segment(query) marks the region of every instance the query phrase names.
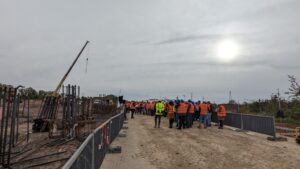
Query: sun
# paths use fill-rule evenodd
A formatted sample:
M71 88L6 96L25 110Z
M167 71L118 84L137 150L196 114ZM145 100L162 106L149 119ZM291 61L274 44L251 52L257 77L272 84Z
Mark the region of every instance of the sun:
M217 49L217 58L222 62L229 62L235 59L237 56L239 52L239 48L238 44L235 41L227 39L225 40L223 40L218 44Z

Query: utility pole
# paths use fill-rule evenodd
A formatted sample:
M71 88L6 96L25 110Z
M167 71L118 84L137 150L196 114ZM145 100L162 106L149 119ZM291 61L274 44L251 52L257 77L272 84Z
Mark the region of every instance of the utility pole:
M191 91L191 100L193 100L193 93Z
M229 92L229 102L227 103L231 103L230 102L232 99L231 89Z

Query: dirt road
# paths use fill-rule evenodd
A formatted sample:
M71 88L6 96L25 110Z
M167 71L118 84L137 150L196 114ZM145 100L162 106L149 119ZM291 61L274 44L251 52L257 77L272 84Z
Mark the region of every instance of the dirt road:
M286 142L273 142L265 140L267 136L254 133L240 133L227 128L223 130L219 130L216 126L206 129L198 129L195 124L193 129L180 130L167 128L168 121L164 117L161 129L155 129L153 117L137 115L135 119L130 119L126 125L129 129L120 131L126 133L128 137L118 137L112 144L116 146L122 146L122 153L118 154L107 154L103 163L101 169L180 169L184 168L191 169L209 168L214 169L226 168L235 169L247 168L274 169L292 169L299 168L300 164L300 147L291 139Z

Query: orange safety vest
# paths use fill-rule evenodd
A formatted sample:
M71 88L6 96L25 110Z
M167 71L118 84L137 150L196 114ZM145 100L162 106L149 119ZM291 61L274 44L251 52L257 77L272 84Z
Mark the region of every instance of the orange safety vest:
M172 105L168 104L167 107L167 114L169 119L173 119L174 117L174 110Z
M131 102L130 105L130 109L135 109L135 105L134 102Z
M146 109L149 110L151 105L149 104L151 103L146 103Z
M220 105L219 108L217 115L219 117L226 117L226 109L224 105Z
M183 102L179 103L179 106L177 110L178 114L183 114L187 113L187 111L188 107L186 103L181 103Z
M200 107L201 110L200 115L207 115L208 113L208 105L206 104L201 103L199 107Z
M150 110L154 110L155 103L153 102L151 102L150 105Z
M190 107L188 113L193 114L195 113L195 105L191 103L190 102Z

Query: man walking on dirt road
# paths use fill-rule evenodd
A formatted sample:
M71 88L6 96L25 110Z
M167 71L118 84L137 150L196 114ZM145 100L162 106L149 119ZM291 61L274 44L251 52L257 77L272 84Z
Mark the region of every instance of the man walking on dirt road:
M187 117L187 128L191 128L193 124L194 117L195 111L195 106L192 100L188 100L188 104Z
M206 125L209 127L211 127L211 123L212 113L212 106L210 102L209 101L207 102L208 108L208 112L207 116Z
M186 118L188 106L188 104L187 104L182 100L181 100L177 108L177 110L179 121L179 125L177 129L179 129L179 131L182 127L185 128L186 126Z
M219 129L223 129L223 125L227 112L226 114L226 109L224 105L222 104L220 104L218 110L217 114L219 122Z
M170 101L170 102L166 104L166 109L167 115L169 119L169 128L173 128L174 118L174 105L173 101Z
M207 120L207 116L209 108L208 109L208 104L205 102L204 102L199 105L200 117L200 124L199 128L206 128Z
M134 117L135 109L135 105L134 101L131 101L130 104L131 118L132 120Z
M156 107L155 118L155 128L158 128L156 127L160 128L161 118L162 114L163 116L164 107L164 103L163 105L162 101L158 101L155 106Z

